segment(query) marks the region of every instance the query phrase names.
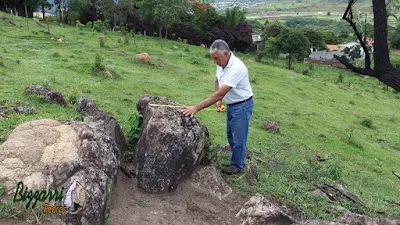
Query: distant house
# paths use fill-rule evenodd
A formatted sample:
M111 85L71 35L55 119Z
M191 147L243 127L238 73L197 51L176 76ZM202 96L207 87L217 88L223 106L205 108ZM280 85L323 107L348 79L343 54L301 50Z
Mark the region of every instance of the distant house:
M332 60L334 59L334 55L336 55L340 56L344 54L343 52L339 51L329 51L323 50L325 51L319 51L311 52L311 54L309 56L310 59L321 61L325 61Z
M332 56L336 55L341 56L345 54L343 51L347 48L351 49L357 46L361 47L359 42L350 42L337 45L333 45L329 44L327 45L328 51L312 51L310 55L309 54L309 59L315 60L318 61L327 61L332 60L335 58ZM364 49L360 48L360 52L361 58L358 59L365 59ZM367 39L367 44L368 46L372 46L374 41L370 38Z
M332 45L328 44L327 47L330 52L337 51L343 51L345 48L345 46L339 47L341 46L336 45Z
M33 17L38 18L44 19L43 18L43 13L38 11L34 12L33 13ZM51 16L55 16L53 14L45 12L45 15L46 17Z
M260 50L262 45L262 39L261 35L255 34L253 34L252 37L253 44L252 45L256 46L255 48L256 50Z

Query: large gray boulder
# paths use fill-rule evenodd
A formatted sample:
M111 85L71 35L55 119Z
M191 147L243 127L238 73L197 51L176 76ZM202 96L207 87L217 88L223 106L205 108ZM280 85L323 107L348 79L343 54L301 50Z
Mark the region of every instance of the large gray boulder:
M30 190L63 190L62 204L67 208L67 214L57 218L67 224L103 224L108 214L111 188L114 184L123 151L126 144L123 134L115 119L98 111L94 103L86 98L81 98L77 110L83 114L88 123L78 122L72 122L63 124L54 120L36 120L22 124L15 128L5 143L0 146L0 183L5 184L7 194L14 194L17 183L21 181Z
M344 224L348 224L367 225L400 225L400 221L396 220L390 220L383 218L371 218L365 215L355 214L356 213L347 212L337 221Z
M205 148L208 144L208 130L204 125L200 124L197 119L184 116L181 112L179 108L160 106L150 106L150 104L178 105L164 98L156 97L148 95L143 95L137 103L138 112L142 115L143 119L141 134L136 149L135 159L137 164L137 183L138 187L147 192L154 193L174 190L180 183L190 176L196 164L199 164L205 155Z
M213 196L220 200L224 199L232 193L232 188L226 183L217 169L213 166L206 166L196 170L192 175L190 181L189 180L190 185L202 193Z
M241 218L242 224L240 225L288 225L292 224L296 222L294 218L289 215L279 206L275 204L260 194L256 194L255 196L251 197L249 201L245 203L241 210L237 213L236 217Z
M337 222L333 222L320 220L310 220L293 224L296 225L400 225L400 221L384 219L385 218L371 218L365 215L356 214L356 213L347 212L343 214L343 216L339 218Z

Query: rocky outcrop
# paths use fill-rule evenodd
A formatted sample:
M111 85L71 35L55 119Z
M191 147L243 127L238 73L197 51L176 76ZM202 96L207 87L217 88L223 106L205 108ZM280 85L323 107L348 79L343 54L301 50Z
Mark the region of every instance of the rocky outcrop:
M29 87L25 88L25 93L30 94L40 95L46 100L51 102L62 106L66 106L67 104L66 100L64 98L61 94L61 93L50 90L49 88L37 85L30 85Z
M178 105L164 98L146 95L141 97L137 104L138 112L143 116L143 123L140 137L137 145L135 157L137 164L137 186L147 192L162 192L175 189L180 183L191 175L195 165L200 163L205 154L205 148L208 144L208 133L207 128L198 122L197 119L184 116L181 112L179 108L160 106L151 106L150 104Z
M100 112L96 107L94 103L86 98L81 98L77 110L83 114L87 123L75 122L63 124L54 120L37 120L22 124L15 128L5 143L0 146L0 183L4 183L8 194L14 193L17 185L20 181L30 190L62 190L62 204L67 208L67 214L58 218L69 224L103 224L107 216L110 192L115 180L120 163L121 156L124 150L125 138L119 126L114 118Z
M267 130L271 131L275 133L279 133L279 127L276 122L272 122L274 121L270 122L265 122L264 125L264 129Z
M150 58L151 59L149 54L144 52L145 53L137 54L136 57L136 62L140 62L148 64L150 62Z
M337 221L340 223L347 224L351 224L370 225L400 225L400 221L394 220L390 220L382 218L370 218L365 215L355 214L356 213L347 212Z
M236 217L240 217L242 220L242 225L266 225L264 224L273 225L289 225L295 223L295 220L285 212L278 206L273 203L263 196L259 194L254 195L249 201L245 203L241 210L237 213Z
M195 188L202 193L210 195L215 197L221 200L228 196L232 193L232 189L223 179L221 175L214 166L206 166L201 168L200 168L193 173L191 177L190 182L191 186Z

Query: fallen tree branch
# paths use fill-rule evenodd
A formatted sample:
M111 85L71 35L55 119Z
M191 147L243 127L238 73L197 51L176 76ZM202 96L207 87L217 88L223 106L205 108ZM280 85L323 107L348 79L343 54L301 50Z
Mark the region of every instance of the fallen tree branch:
M341 199L345 198L350 201L356 204L366 207L365 203L362 201L356 196L348 191L344 189L339 186L334 186L329 184L325 184L317 187L324 193L325 193L328 198L332 201L336 201L340 202L342 200Z
M400 175L393 171L392 170L393 175L394 175L398 178L400 179Z
M368 76L377 77L377 76L374 70L370 69L357 67L350 63L346 57L344 56L338 57L340 56L334 55L333 55L335 59L336 59L343 64L346 68L351 70L356 73Z

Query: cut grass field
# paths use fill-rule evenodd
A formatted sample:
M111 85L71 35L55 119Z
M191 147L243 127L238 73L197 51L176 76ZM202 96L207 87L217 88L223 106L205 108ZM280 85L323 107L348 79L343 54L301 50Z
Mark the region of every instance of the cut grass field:
M400 154L400 96L373 78L367 79L344 70L316 65L296 64L294 71L283 68L284 62L264 60L260 63L249 63L250 54L236 54L247 64L254 93L255 106L249 134L248 148L252 150L255 160L254 165L259 175L259 182L253 187L234 176L229 179L230 184L245 193L260 193L271 196L288 205L297 207L306 218L332 219L342 214L336 205L372 216L400 219L400 180L392 175L392 170L400 172L399 158ZM29 32L24 19L14 17L15 26L9 23L10 16L0 12L0 18L8 18L0 21L0 106L33 105L38 114L30 115L9 115L4 119L0 119L0 138L7 138L13 128L25 122L37 119L55 119L61 121L68 121L77 116L73 105L82 94L95 101L100 110L115 117L125 131L130 128L129 119L136 111L136 101L145 93L167 97L181 104L190 105L200 102L212 93L216 67L208 56L208 50L197 46L190 46L180 42L164 41L162 50L158 38L135 35L135 44L131 38L129 45L119 41L121 33L107 33L105 49L100 47L99 38L102 34L83 28L77 34L75 28L50 24L51 35L44 33L42 28L29 19ZM316 187L324 184L341 184L365 202L366 208L349 203L330 203L327 199L310 194ZM201 111L195 116L208 127L213 146L225 145L227 141L225 135L225 114L212 111ZM38 97L24 94L24 88L32 84L44 85L62 93L71 104L66 108L48 103ZM91 70L97 53L102 57L106 70L113 74L114 79L110 80L107 76L94 74ZM280 127L280 133L276 134L265 131L262 124L267 121L276 121ZM135 55L142 52L150 53L152 64L135 63ZM228 153L218 153L219 163L225 163L229 158ZM316 161L316 154L328 159L324 161ZM301 74L307 70L307 76Z

